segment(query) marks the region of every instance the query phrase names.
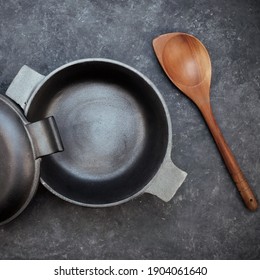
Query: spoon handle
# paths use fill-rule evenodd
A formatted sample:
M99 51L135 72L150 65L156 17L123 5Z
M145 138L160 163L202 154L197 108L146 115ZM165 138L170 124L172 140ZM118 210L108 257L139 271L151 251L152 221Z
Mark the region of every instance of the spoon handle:
M199 108L209 128L218 148L220 153L222 156L228 170L232 178L235 183L238 190L245 204L250 211L255 211L258 207L258 203L254 194L246 179L241 170L233 154L225 140L219 128L215 119L211 108L210 103L204 103L203 105L199 106Z

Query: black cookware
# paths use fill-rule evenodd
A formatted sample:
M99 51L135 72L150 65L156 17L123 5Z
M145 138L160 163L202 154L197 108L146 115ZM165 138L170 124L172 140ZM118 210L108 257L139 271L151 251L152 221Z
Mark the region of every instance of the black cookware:
M54 153L58 151L62 151L62 144L53 117L50 117L30 124L25 118L19 108L5 96L0 95L0 190L0 224L10 221L21 213L29 203L37 188L39 180L40 170L40 157Z
M41 170L41 181L44 186L62 199L81 205L99 207L115 205L126 201L145 192L151 193L166 201L170 200L186 176L186 173L178 169L171 161L172 132L169 114L163 98L151 81L139 72L132 68L122 63L106 59L84 59L64 65L45 77L26 66L22 68L8 89L6 94L22 107L26 116L30 122L36 122L54 115L64 147L64 152L51 155L42 159Z

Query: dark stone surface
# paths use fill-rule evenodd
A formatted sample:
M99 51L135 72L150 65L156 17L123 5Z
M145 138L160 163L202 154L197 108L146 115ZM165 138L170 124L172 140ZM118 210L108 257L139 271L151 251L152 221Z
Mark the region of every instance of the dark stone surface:
M0 228L0 259L170 259L260 259L260 210L252 214L244 207L221 159L203 120L195 106L172 85L162 71L156 59L151 46L152 39L160 34L179 31L191 33L199 38L208 48L212 60L213 74L211 92L213 110L225 137L259 199L260 197L260 63L260 5L258 0L231 0L165 1L161 0L123 1L44 0L24 1L0 1L0 89L3 94L21 66L26 64L43 74L47 74L59 66L73 60L90 57L103 57L118 60L134 67L149 77L156 85L164 97L169 108L173 124L173 160L177 166L188 172L188 177L173 199L167 204L150 195L144 195L126 204L112 208L100 209L84 208L67 203L54 196L41 186L34 199L22 215L11 223Z

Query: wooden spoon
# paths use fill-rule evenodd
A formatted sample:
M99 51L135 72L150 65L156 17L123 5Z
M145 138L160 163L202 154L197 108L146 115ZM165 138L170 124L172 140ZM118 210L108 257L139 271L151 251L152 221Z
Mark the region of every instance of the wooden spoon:
M187 96L195 103L201 112L210 130L218 148L222 156L228 170L235 183L246 206L253 211L257 209L258 205L255 195L247 182L221 132L214 118L210 103L211 62L209 55L205 47L198 39L191 35L183 33L169 33L158 37L153 40L153 46L158 59L162 67L172 82Z

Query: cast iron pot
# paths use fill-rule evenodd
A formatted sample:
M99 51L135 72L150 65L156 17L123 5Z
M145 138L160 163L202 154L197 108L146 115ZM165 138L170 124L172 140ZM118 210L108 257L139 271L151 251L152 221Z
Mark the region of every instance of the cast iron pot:
M9 222L20 214L26 207L31 200L37 188L39 182L41 157L63 150L62 145L54 119L50 117L30 124L25 118L21 110L8 98L0 94L0 225Z
M134 69L122 63L106 59L84 59L67 64L57 69L45 77L26 66L22 68L8 89L6 94L22 107L29 121L34 122L53 115L58 125L65 152L55 154L42 159L41 172L41 182L46 188L59 197L67 201L84 206L100 207L116 205L127 201L145 192L154 194L165 201L169 201L185 178L186 173L178 169L171 161L172 136L171 123L168 111L162 96L149 79Z

